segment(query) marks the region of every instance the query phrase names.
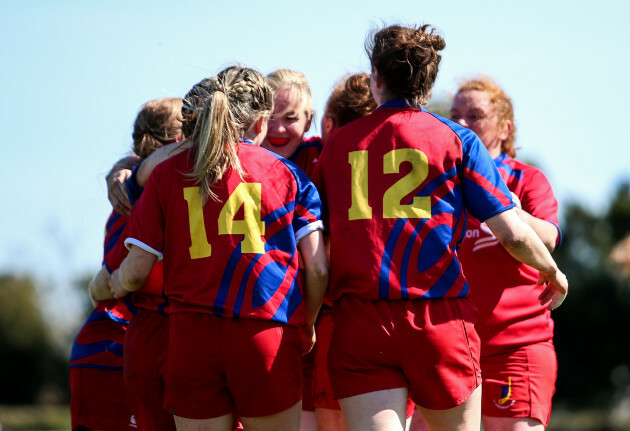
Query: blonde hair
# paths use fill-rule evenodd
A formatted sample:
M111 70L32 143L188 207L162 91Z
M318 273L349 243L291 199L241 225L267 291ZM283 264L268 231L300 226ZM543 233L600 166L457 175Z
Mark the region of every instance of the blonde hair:
M498 84L495 83L490 77L484 76L480 76L475 78L462 81L459 86L457 93L465 91L481 91L485 93L489 96L494 112L497 116L500 124L505 124L506 120L511 122L511 127L508 136L501 144L501 152L506 154L513 158L516 157L515 143L516 137L516 127L514 119L514 113L511 99Z
M188 175L200 184L200 193L205 204L208 197L217 200L217 196L212 190L213 185L222 179L228 169L236 169L242 179L245 174L238 158L238 143L250 127L261 117L269 117L273 110L273 92L263 76L255 70L238 66L233 66L222 71L208 82L209 97L191 138L192 146L196 150L194 170Z
M148 102L143 105L137 115L132 133L133 143L133 152L142 159L146 158L157 149L166 144L177 142L182 136L182 124L180 115L183 104L182 98L160 98Z
M288 69L279 69L267 75L267 80L275 93L282 89L288 89L291 97L291 101L300 101L295 111L305 111L307 122L308 125L313 120L314 113L312 97L310 87L304 74Z

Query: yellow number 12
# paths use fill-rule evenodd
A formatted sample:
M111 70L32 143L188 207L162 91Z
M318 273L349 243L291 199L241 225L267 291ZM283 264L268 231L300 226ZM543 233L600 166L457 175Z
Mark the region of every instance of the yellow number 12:
M419 150L410 148L403 148L390 151L383 156L383 174L400 173L400 165L404 162L411 162L411 171L392 185L383 195L383 218L431 218L431 202L429 196L421 197L414 197L412 203L407 205L401 204L401 200L410 193L428 177L428 159L425 153ZM351 166L351 206L348 211L349 220L372 219L372 210L368 201L368 150L349 152L348 162Z

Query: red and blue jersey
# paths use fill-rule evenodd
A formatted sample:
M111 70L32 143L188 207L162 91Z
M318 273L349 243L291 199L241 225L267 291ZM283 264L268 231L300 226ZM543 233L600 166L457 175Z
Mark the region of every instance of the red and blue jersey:
M321 138L317 137L310 137L303 140L297 149L288 159L294 163L306 173L310 179L312 177L317 159L322 150Z
M465 239L459 251L459 255L465 275L471 288L471 298L479 310L476 327L482 342L482 355L491 355L516 347L552 339L554 326L548 308L540 305L538 298L545 286L537 286L539 271L514 259L500 244L484 223L471 217ZM557 215L558 204L548 179L539 169L502 154L494 161L508 187L521 201L522 209L535 217L550 222L559 229L558 244L561 238Z
M163 286L163 262L157 262L141 289L135 292L129 296L134 306L152 311L165 312L168 305L168 301L164 293ZM128 250L125 246L123 241L116 241L113 245L110 253L107 254L104 264L110 273L117 269L128 254ZM136 181L137 170L141 162L132 169L132 176L127 180L126 184L127 194L132 205L138 200L143 192L143 188L138 185ZM128 226L123 226L120 238L127 238Z
M129 297L121 300L113 299L109 301L102 302L91 312L76 338L73 345L70 358L70 367L89 367L109 369L122 369L123 342L127 325L132 316L137 312ZM104 255L103 264L105 265L115 246L125 226L127 218L112 212L106 224L106 232L104 244Z
M446 298L467 296L469 288L463 275L456 251L465 234L466 210L482 221L514 206L510 193L483 144L472 131L422 109L410 108L400 101L394 101L382 106L370 115L356 120L335 131L321 153L315 175L327 216L331 247L330 256L331 271L329 293L332 300L347 294L371 300L393 300Z
M228 170L213 189L218 199L209 198L205 205L200 197L199 186L186 173L191 172L194 164L194 150L184 151L159 164L151 174L141 198L134 207L129 225L130 229L126 244L136 245L164 259L164 287L170 303L169 313L185 311L209 313L226 317L269 320L301 327L306 321L302 292L296 280L299 274L297 244L302 237L322 227L320 202L317 190L305 174L291 162L264 149L247 143L239 143L239 161L245 173L242 178L236 170Z

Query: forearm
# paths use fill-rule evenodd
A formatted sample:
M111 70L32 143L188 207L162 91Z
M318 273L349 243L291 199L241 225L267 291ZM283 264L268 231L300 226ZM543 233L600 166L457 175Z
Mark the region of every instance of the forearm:
M547 274L554 274L558 269L556 264L547 248L532 228L520 218L515 209L510 209L485 221L487 225L503 246L514 258Z
M559 233L557 228L554 224L536 217L519 208L515 208L516 211L520 219L530 226L541 240L547 249L551 252L554 250L557 243Z
M120 298L125 292L134 292L140 289L144 284L150 274L157 259L155 255L144 250L138 246L132 245L128 255L121 264L116 275L112 280L117 287L113 293Z
M315 323L321 306L327 290L329 274L328 260L326 254L322 233L318 230L309 234L300 240L298 245L305 269L305 279L304 298L307 315L307 324L311 325Z
M324 268L320 268L316 270L306 271L306 275L305 279L306 283L305 294L305 301L307 316L307 324L312 325L316 322L317 317L325 296L328 284L328 267Z
M93 304L95 307L99 301L103 301L108 300L114 298L109 288L109 283L110 275L106 268L103 266L100 270L92 279L89 284L88 290Z

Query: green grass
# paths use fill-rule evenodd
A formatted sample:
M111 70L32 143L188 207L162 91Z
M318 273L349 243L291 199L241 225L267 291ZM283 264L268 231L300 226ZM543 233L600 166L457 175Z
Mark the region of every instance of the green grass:
M16 406L0 405L0 423L2 431L33 430L71 430L70 410L68 405L30 406Z

